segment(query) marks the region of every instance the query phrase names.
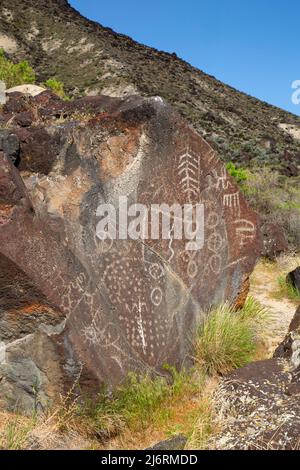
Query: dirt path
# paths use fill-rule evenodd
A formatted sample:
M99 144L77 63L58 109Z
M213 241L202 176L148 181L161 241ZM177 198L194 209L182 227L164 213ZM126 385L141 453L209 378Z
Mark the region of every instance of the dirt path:
M278 295L279 290L278 277L283 274L283 270L279 264L264 262L266 261L260 261L251 277L251 287L250 294L264 306L268 308L270 312L270 320L266 326L262 338L267 356L271 357L278 344L283 340L287 333L291 321L295 314L297 306L297 302Z

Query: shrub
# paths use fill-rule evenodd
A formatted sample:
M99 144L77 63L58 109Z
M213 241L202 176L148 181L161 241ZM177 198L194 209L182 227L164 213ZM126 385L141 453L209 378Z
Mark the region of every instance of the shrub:
M238 168L231 162L230 162L226 164L226 168L228 172L236 181L239 184L247 180L248 179L248 175L247 171L242 168Z
M0 80L3 80L6 84L7 88L13 87L18 85L35 83L35 74L33 70L30 66L27 61L23 61L16 64L6 58L3 49L0 49Z
M66 97L66 95L64 89L64 84L60 81L53 77L54 78L49 78L43 85L47 88L51 90L60 97L65 99Z
M262 322L266 320L267 311L258 304L257 302L250 298L246 303L243 309L237 311L227 303L218 307L211 312L206 322L200 327L195 344L195 358L199 365L210 375L217 374L225 374L236 368L244 366L253 359L256 351L257 341L257 328Z
M265 222L278 224L284 231L290 246L291 250L300 250L300 189L299 178L287 178L282 176L277 172L267 168L262 168L258 171L248 172L248 180L244 181L241 187L252 208L259 212L263 223Z

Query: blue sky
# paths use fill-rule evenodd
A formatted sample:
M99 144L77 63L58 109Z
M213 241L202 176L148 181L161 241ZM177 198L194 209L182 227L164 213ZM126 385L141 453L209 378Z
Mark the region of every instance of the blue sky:
M100 1L96 0L69 0L72 6L78 10L85 16L143 43L161 50L173 52L193 65L238 89L278 106L300 115L300 106L292 103L292 82L300 79L300 0L125 0Z

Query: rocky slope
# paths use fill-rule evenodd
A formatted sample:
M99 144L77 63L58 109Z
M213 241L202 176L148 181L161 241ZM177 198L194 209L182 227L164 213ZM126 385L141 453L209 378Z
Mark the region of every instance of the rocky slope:
M13 59L28 59L36 71L40 81L54 75L64 82L69 93L74 95L83 94L105 94L113 96L121 96L138 91L145 95L159 95L171 103L184 115L200 134L206 137L223 158L249 167L267 164L289 176L298 174L300 162L300 143L299 136L300 118L239 92L184 62L175 55L162 52L139 44L127 37L84 18L64 0L0 0L0 44Z

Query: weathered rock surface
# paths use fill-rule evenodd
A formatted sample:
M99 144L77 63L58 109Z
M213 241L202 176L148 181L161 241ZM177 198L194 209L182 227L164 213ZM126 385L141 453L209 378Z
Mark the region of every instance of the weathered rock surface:
M272 359L252 363L229 374L222 382L217 392L216 399L223 407L225 418L225 425L220 435L211 443L212 447L219 449L257 450L264 449L293 450L300 449L300 310L300 306L291 324L289 333L283 342L276 350Z
M102 382L112 386L122 380L129 370L162 372L162 366L167 363L180 367L188 358L192 332L208 308L226 300L239 303L245 294L249 276L261 251L261 242L256 215L249 207L210 146L198 135L160 98L144 99L136 96L123 100L104 97L89 97L65 103L47 91L34 97L13 93L0 116L0 123L6 128L0 131L0 253L3 267L13 279L7 286L5 275L1 279L0 339L6 343L6 360L1 366L0 396L5 401L26 409L42 407L59 393L74 390L97 392ZM120 196L126 196L129 203L142 203L149 209L152 204L204 204L204 247L194 251L186 250L187 240L174 239L174 224L170 224L170 240L101 240L95 235L99 218L96 214L98 206L103 203L117 205Z
M288 251L289 247L283 229L279 225L272 223L264 223L261 229L263 237L263 248L262 255L272 260L275 260L277 256Z
M150 451L157 450L169 451L172 450L183 450L187 442L187 438L183 435L177 435L173 437L170 437L172 438L157 443L151 447L145 450L152 450Z

